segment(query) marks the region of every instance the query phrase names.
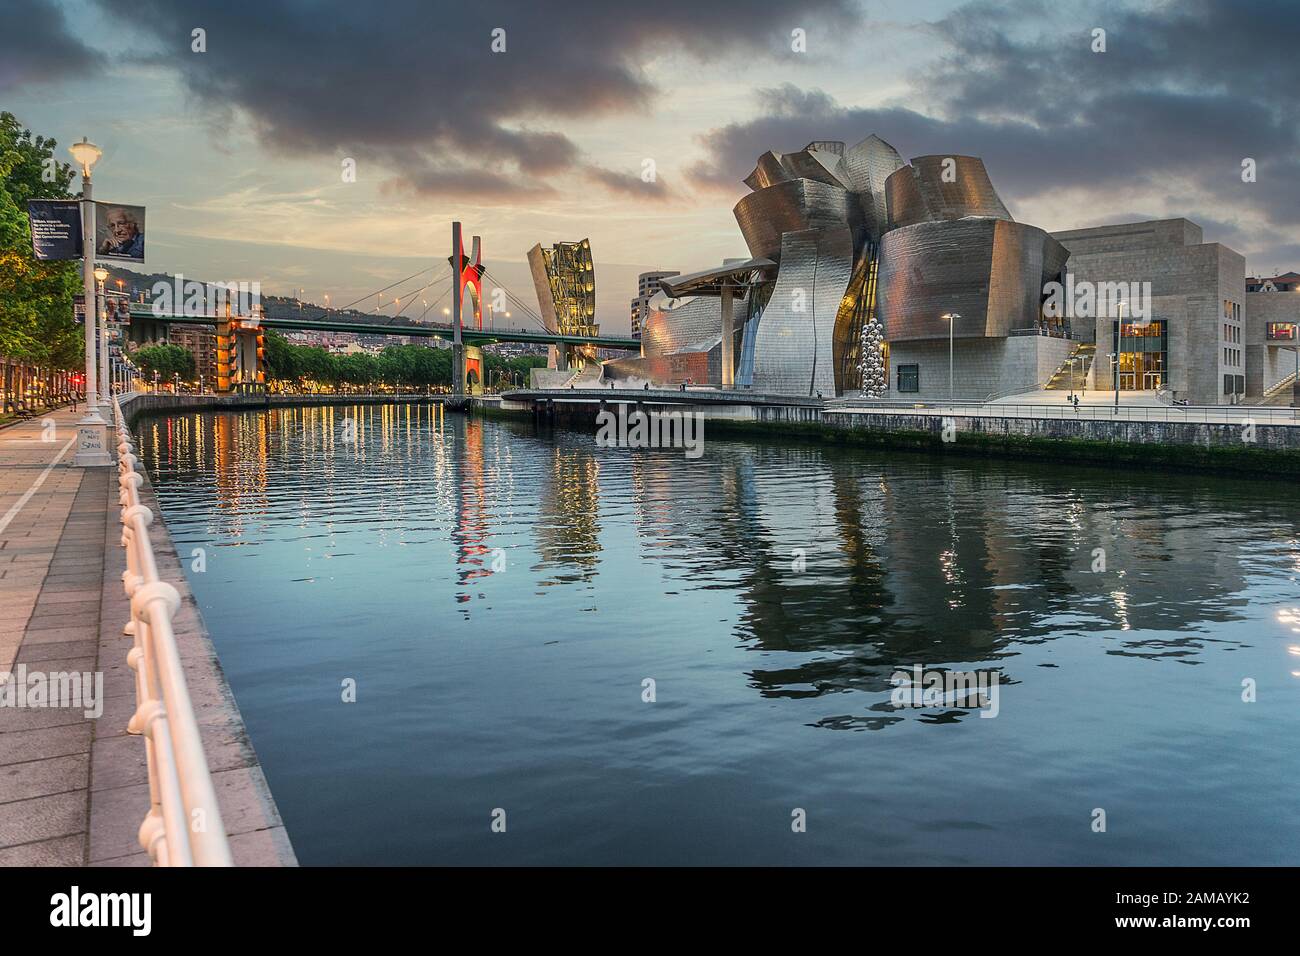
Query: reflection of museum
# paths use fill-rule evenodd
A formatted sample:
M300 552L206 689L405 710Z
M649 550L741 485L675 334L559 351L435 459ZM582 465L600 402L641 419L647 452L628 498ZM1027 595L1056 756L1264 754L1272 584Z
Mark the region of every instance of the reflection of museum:
M1125 391L1165 391L1199 404L1277 392L1294 371L1300 291L1246 291L1243 257L1219 243L1203 243L1200 226L1183 219L1120 224L1054 233L1013 220L978 157L925 155L906 164L891 145L874 135L853 146L821 140L789 154L764 153L745 182L752 190L733 209L750 254L702 271L658 277L659 292L640 305L642 356L605 363L605 376L629 382L714 384L771 393L832 396L861 391L862 330L873 319L882 326L888 399L947 399L951 348L952 390L958 400L981 400L1044 388L1112 389L1117 321L1124 321L1119 336L1119 387ZM1065 280L1067 271L1075 283L1151 283L1149 324L1113 311L1084 318L1058 317L1044 310L1045 283Z

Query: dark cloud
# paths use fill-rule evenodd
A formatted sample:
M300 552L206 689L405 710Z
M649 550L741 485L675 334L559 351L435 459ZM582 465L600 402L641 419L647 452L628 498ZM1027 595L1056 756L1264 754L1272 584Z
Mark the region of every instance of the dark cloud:
M760 112L754 119L713 130L700 138L708 156L689 171L695 185L744 192L739 182L765 149L790 150L820 137L855 141L873 131L893 143L905 157L949 151L983 156L1002 195L1013 203L1066 188L1171 199L1175 208L1216 210L1225 223L1224 208L1265 222L1265 234L1243 235L1234 224L1231 234L1256 242L1293 242L1300 219L1300 125L1295 122L1291 92L1300 86L1300 60L1294 45L1293 0L1262 0L1249 4L1220 0L1197 0L1132 9L1107 6L1088 11L1024 0L1018 3L970 3L926 27L944 50L932 66L914 79L914 101L931 104L925 111L904 108L846 109L824 93L787 86L760 91ZM1242 183L1240 165L1247 156L1258 162L1258 182ZM1093 28L1106 29L1106 53L1092 52Z
M853 21L853 0L714 0L707 4L670 0L647 4L584 0L465 3L460 0L388 0L380 5L341 0L307 4L293 0L212 3L208 0L96 0L116 21L133 23L154 41L148 58L176 70L199 105L222 117L235 108L250 117L263 143L283 153L323 152L374 161L390 168L399 186L430 194L452 193L468 182L483 196L495 193L506 199L546 189L546 178L569 170L581 173L583 162L563 127L574 120L627 111L647 112L657 92L639 65L657 49L672 49L700 59L787 53L790 16L839 28ZM207 53L191 53L191 30L205 29ZM493 30L504 29L505 52L492 52Z
M55 82L88 74L102 67L104 59L101 54L88 48L70 32L69 24L60 8L47 0L4 0L0 5L0 92L25 84Z
M657 177L648 182L644 180L639 172L633 173L615 171L596 165L591 165L586 168L590 178L612 192L625 197L656 201L664 200L670 197L670 193L661 179Z

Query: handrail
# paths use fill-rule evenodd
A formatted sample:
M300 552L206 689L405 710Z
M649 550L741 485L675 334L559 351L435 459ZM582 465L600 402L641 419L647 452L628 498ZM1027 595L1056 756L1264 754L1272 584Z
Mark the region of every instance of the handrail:
M1275 383L1262 391L1261 399L1268 399L1282 392L1288 388L1293 388L1297 377L1296 372L1291 372Z
M118 438L118 462L122 532L121 541L126 553L127 569L123 574L124 591L130 599L131 619L123 631L135 639L126 661L136 673L137 707L128 724L128 733L145 735L151 807L138 831L139 841L156 866L234 866L171 622L181 600L176 588L160 578L148 531L154 513L139 502L138 490L144 479L119 401L114 397L113 408Z
M1300 407L1237 406L1200 406L1124 405L1117 411L1108 404L1084 404L1078 407L1064 402L1058 404L939 402L911 404L838 400L826 406L826 412L896 414L910 414L930 416L948 415L961 417L1095 420L1104 421L1160 421L1172 423L1194 423L1240 425L1249 423L1283 425L1300 428Z

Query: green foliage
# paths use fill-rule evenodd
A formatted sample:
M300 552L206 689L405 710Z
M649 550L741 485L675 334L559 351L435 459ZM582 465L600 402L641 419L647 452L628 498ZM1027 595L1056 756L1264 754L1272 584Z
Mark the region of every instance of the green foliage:
M166 344L142 347L131 353L131 359L149 378L156 371L160 380L166 381L178 374L182 380L193 381L196 373L196 365L194 357L187 349L177 345Z
M73 319L72 298L80 288L79 263L72 261L39 262L33 258L26 208L27 199L73 198L69 190L73 175L70 165L54 160L55 140L37 136L22 128L11 112L0 113L0 354L25 363L62 369L73 369L83 362L82 332Z
M448 388L452 384L451 350L418 345L386 347L379 355L361 353L339 356L317 347L292 345L273 329L265 334L266 363L268 379L297 387L310 383L329 386L342 385L354 387L371 386ZM503 383L513 379L527 385L529 368L546 365L546 358L534 356L506 360L489 352L485 357L488 385L498 381L497 372L501 372Z

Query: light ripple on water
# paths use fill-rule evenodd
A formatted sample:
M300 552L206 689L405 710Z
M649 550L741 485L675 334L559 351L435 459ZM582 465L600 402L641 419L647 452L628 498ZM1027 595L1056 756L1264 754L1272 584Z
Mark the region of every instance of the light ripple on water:
M960 463L831 447L708 440L705 457L597 448L589 435L448 416L439 426L422 407L396 405L151 418L138 425L142 452L182 559L208 548L205 572L186 569L300 858L307 863L412 862L1183 863L1295 862L1298 835L1287 806L1297 774L1295 637L1277 609L1299 605L1295 499L1289 485L1026 464ZM991 721L968 709L895 707L891 675L912 666L1000 672L1000 715ZM510 809L510 839L494 839L486 823L493 806ZM792 840L788 821L793 806L807 809L810 829ZM1094 806L1121 823L1102 835L1089 830ZM340 681L357 680L357 704L340 703ZM1242 677L1258 682L1257 703L1241 702ZM337 440L347 415L357 423L356 443ZM1095 547L1106 549L1106 573L1090 572ZM656 680L657 702L641 702L644 678Z

